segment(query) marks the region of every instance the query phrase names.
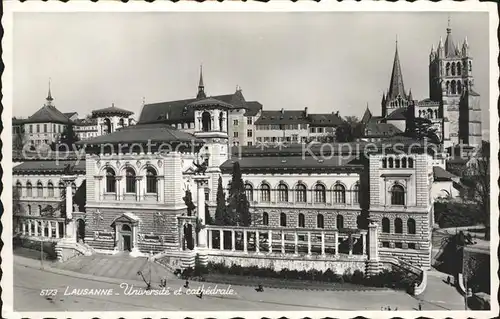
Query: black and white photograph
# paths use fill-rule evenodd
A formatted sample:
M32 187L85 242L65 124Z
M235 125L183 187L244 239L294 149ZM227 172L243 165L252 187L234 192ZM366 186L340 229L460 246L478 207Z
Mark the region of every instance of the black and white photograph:
M488 318L498 314L498 229L498 70L497 7L488 3L385 3L319 4L312 1L261 3L120 3L10 3L5 6L3 47L2 176L2 293L4 317L193 317L351 317L357 315L380 318L434 316Z

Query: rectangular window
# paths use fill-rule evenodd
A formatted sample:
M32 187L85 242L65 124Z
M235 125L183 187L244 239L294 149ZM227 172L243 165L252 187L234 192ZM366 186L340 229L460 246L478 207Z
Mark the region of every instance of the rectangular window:
M286 137L286 141L289 142L291 141L291 137Z
M247 142L248 147L249 146L252 146L252 142Z
M247 117L247 125L252 125L253 124L253 120L252 117Z
M396 242L395 244L395 248L399 248L399 249L403 248L403 244L400 242Z
M29 125L29 133L33 133L33 125Z
M317 133L323 133L324 129L322 127L318 127L320 128L317 128Z
M234 138L238 138L238 132L233 132L233 136Z
M292 136L292 140L293 142L297 142L298 140L298 135L297 134L293 134Z
M247 137L252 137L253 135L253 131L250 129L248 129L247 132Z
M316 128L315 127L311 127L310 130L311 133L316 133Z
M239 123L238 120L233 120L233 124L234 126L238 126Z
M262 138L261 137L257 137L257 141L260 142L262 142Z
M36 133L40 133L40 126L38 123L36 126Z
M46 133L47 131L48 133L47 124L44 124L44 131L42 131Z
M387 248L391 247L390 246L389 242L387 241L383 241L382 243L382 247Z

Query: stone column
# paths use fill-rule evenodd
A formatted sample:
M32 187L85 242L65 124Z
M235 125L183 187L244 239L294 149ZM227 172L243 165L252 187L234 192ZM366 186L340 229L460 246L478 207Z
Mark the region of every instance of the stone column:
M73 219L73 201L72 184L76 179L76 175L66 175L61 177L62 181L65 183L66 189L66 219L67 221L65 233L65 237L71 239L69 240L76 243L75 223Z
M231 230L231 250L234 251L235 251L235 230Z
M26 221L24 220L22 220L22 234L25 235L26 235Z
M298 255L298 234L296 230L294 233L294 254L297 255Z
M321 255L324 256L325 256L325 234L323 230L321 233Z
M256 253L259 253L260 251L259 235L259 231L257 229L255 232L255 245Z
M220 237L219 235L220 239L219 237L220 245L220 250L223 250L224 248L224 232L221 228L219 231Z
M339 253L339 243L338 232L337 230L334 234L334 239L335 253L335 257L338 257Z
M39 236L38 229L38 220L35 220L34 223L34 236L37 237Z
M366 255L367 251L366 253L366 234L364 233L362 233L362 254L365 255Z
M52 221L48 221L48 237L51 238L52 238Z
M349 256L352 256L352 252L353 248L354 238L352 234L349 234L347 238L349 249Z
M247 240L247 231L248 230L244 229L243 236L244 252L244 253L248 253Z
M209 229L207 230L208 240L208 248L211 249L213 248L213 242L212 244L213 239L212 237L213 233L211 229Z
M378 258L378 234L377 229L378 227L376 223L370 222L368 229L368 259L366 268L366 272L368 276L376 274L380 272L380 266Z
M59 223L57 220L55 223L55 228L56 226L55 230L55 234L56 238L59 238L60 237L59 230Z
M272 234L272 230L269 230L268 233L268 239L269 249L269 253L272 253L273 251L272 245L273 241Z
M28 220L28 236L32 236L32 228L31 226L32 220Z
M208 176L194 176L193 179L197 184L197 205L196 209L197 217L201 223L202 228L198 234L198 247L202 249L207 248L207 231L205 227L204 228L205 222L205 189L208 184Z
M285 254L285 234L283 230L281 233L281 253L284 254Z
M311 255L311 233L310 231L307 233L308 237L308 255Z
M184 234L183 236L184 230L184 220L179 220L178 224L179 226L179 250L182 251L183 251L184 241Z
M136 179L136 201L141 201L141 188L143 183L142 182L142 176L137 176Z

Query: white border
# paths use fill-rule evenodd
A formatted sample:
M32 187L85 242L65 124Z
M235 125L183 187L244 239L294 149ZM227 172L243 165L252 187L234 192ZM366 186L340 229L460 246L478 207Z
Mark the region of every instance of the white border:
M1 252L3 273L2 280L3 317L9 318L28 317L32 318L57 317L87 318L92 317L117 317L134 318L166 316L170 318L203 317L227 318L234 317L280 317L297 318L306 316L317 317L344 317L365 316L371 318L383 318L397 316L407 318L422 316L437 318L451 317L456 318L474 317L479 318L494 317L499 311L497 300L497 289L493 288L491 297L493 310L489 311L420 311L401 311L397 313L376 311L356 311L332 312L318 311L313 314L304 312L244 312L240 311L226 312L74 312L13 313L13 283L12 238L4 235L10 231L12 227L9 205L12 201L10 186L12 182L12 139L11 135L12 99L12 48L13 36L12 31L13 13L18 12L143 12L159 11L180 12L236 12L240 11L251 12L285 12L363 11L367 12L386 11L416 12L420 11L451 12L489 12L490 62L490 125L491 157L491 196L492 200L491 229L491 267L493 287L498 287L498 259L496 258L499 238L497 231L498 215L497 203L499 194L497 183L499 166L497 155L499 150L497 130L499 121L497 109L498 93L497 81L499 76L497 61L498 51L498 42L496 36L498 24L498 17L495 3L480 3L476 1L457 2L443 1L436 3L421 1L410 3L401 1L396 3L368 1L360 3L345 1L341 3L324 0L319 3L307 0L296 2L274 0L268 3L252 2L209 2L199 3L192 1L181 1L177 3L158 1L151 3L136 1L125 3L114 1L84 2L75 0L68 3L56 2L27 2L5 1L2 23L4 28L3 49L3 60L5 68L2 80L4 97L2 103L4 107L2 118L4 129L1 135L3 143L3 158L2 162L4 191L0 197L5 208L2 217L4 247Z

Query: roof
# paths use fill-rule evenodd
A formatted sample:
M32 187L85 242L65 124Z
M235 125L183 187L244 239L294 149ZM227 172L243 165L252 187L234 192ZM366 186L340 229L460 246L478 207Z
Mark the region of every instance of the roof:
M262 104L256 101L248 101L250 102L246 102L246 109L247 109L244 115L245 116L256 116L262 109Z
M453 174L438 166L434 166L433 169L434 180L437 181L453 181L459 179L459 177Z
M390 114L386 117L386 120L406 120L406 118L407 108L399 108L395 110Z
M194 108L191 104L199 100L199 99L194 98L170 101L148 104L144 105L138 121L139 124L164 122L165 123L188 122L194 122ZM260 103L255 101L251 102L246 102L241 90L239 88L235 93L223 95L211 96L210 98L230 104L234 108L246 108L256 114L263 107Z
M261 116L255 122L256 125L281 124L305 124L309 123L309 119L305 116L305 112L301 110L285 110L281 109L283 110L262 111Z
M202 141L197 139L193 135L186 132L175 129L171 125L158 123L160 124L137 125L127 126L112 133L100 136L83 141L77 142L78 145L99 145L101 144L136 143L185 143L189 144L194 143L202 143Z
M455 45L453 40L450 27L448 27L447 30L447 36L444 47L446 57L454 57L460 55L460 53L458 49Z
M375 137L392 136L399 133L403 132L391 123L368 123L365 128L364 136L367 137Z
M387 97L387 100L391 100L397 97L397 96L401 96L402 98L406 98L406 94L404 88L403 78L401 68L399 57L397 43L396 48L394 59L392 72L391 76L390 85Z
M26 120L27 119L20 119L13 117L12 120L12 125L19 125L23 124Z
M367 124L370 120L372 118L372 114L368 106L367 107L363 116L361 120L362 125L363 124Z
M63 113L66 117L71 118L73 116L79 114L76 112L66 112L64 113Z
M322 159L316 159L313 157L308 157L294 156L292 157L280 156L274 157L248 157L237 160L228 160L221 165L221 170L226 173L231 172L234 162L238 161L242 172L259 171L276 171L276 170L289 172L298 171L330 171L349 170L351 171L363 168L363 164L353 156L347 158L343 156L335 156Z
M312 156L312 154L316 155L347 154L353 154L357 152L362 152L365 146L370 143L363 141L358 142L342 143L329 143L327 147L323 147L323 143L318 142L314 142L307 144L300 144L278 145L275 143L262 143L261 145L249 146L236 146L232 147L231 152L232 156L251 157L294 156Z
M65 151L42 151L44 150L36 151L28 151L12 150L12 155L13 161L23 161L21 162L30 161L42 161L63 160L61 161L68 160L73 160L85 158L85 154L84 150L72 151L67 152Z
M134 112L119 108L115 107L113 102L111 107L104 108L92 111L92 115L93 117L97 117L97 115L111 115L115 114L120 115L130 115L134 114Z
M25 123L56 123L67 124L71 123L70 119L58 110L55 106L51 105L45 105L23 122Z
M46 173L60 174L64 172L65 166L69 164L74 165L73 172L76 173L85 174L86 167L85 166L85 160L77 161L68 161L53 160L49 161L30 161L24 162L18 165L13 168L13 175L29 174Z
M332 126L338 126L344 123L342 119L339 115L334 113L329 113L331 114L309 114L308 116L311 125Z

